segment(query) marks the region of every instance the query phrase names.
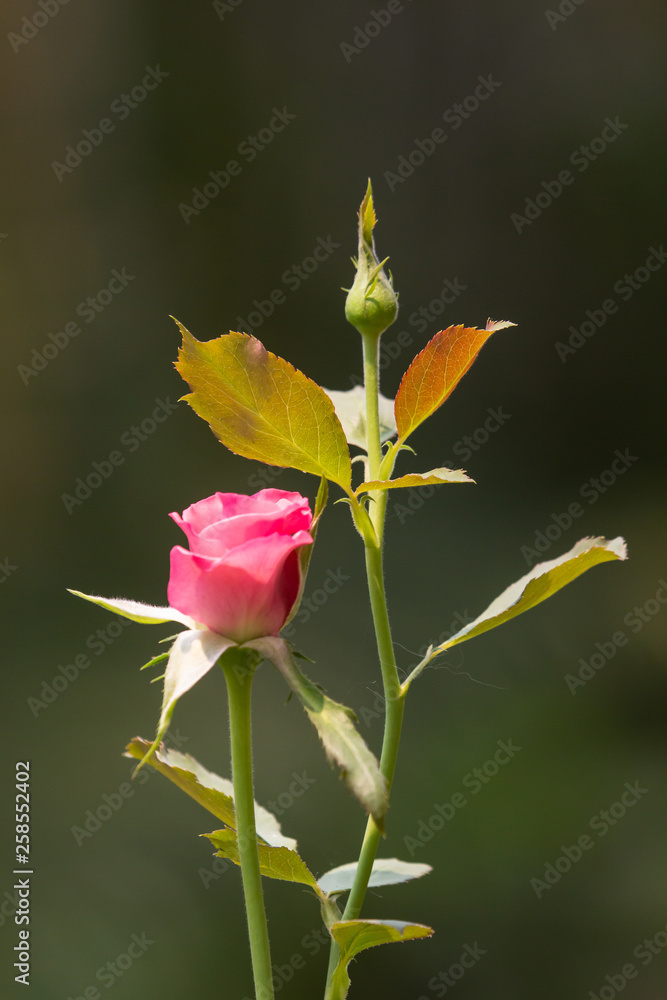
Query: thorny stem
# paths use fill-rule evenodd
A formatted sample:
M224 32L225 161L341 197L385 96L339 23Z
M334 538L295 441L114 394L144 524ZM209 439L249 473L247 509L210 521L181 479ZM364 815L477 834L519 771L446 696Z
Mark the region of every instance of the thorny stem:
M382 674L385 703L385 723L380 768L386 780L389 796L394 775L399 747L407 688L402 687L398 674L391 634L384 583L382 550L387 497L387 490L372 492L369 511L375 532L373 538L367 531L364 536L367 579L378 653ZM369 481L390 477L397 451L393 449L383 463L380 437L378 405L379 401L378 353L379 337L363 336L368 466L367 475ZM382 832L373 818L369 816L365 831L354 881L342 918L346 920L356 919L360 914ZM336 942L332 941L327 983L329 985L338 960L339 950Z
M256 1000L274 1000L269 939L264 904L255 825L252 761L251 730L251 690L256 662L244 657L242 663L236 650L231 650L221 660L228 690L233 785L238 845L250 945Z

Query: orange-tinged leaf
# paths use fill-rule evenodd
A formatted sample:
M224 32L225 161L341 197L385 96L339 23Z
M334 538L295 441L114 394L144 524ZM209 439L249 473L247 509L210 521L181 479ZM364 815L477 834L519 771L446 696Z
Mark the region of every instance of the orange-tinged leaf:
M459 324L438 332L412 362L402 379L395 401L395 413L400 442L404 440L445 401L472 364L483 345L495 330L470 329Z
M319 386L286 361L266 350L258 339L246 334L231 332L205 344L198 341L178 322L184 340L176 367L193 392L184 397L197 414L207 421L220 441L236 454L268 464L293 468L330 479L349 492L351 478L351 461L343 430L331 400Z

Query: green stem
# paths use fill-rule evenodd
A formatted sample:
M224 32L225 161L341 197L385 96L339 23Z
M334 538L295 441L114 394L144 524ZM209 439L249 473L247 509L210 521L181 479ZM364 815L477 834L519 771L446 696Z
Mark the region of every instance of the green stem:
M372 492L369 512L375 531L375 539L364 533L365 555L369 593L377 646L382 675L385 701L385 721L380 769L386 780L388 796L390 794L397 761L407 689L402 689L395 658L385 592L383 566L383 541L387 499L387 490ZM368 480L380 478L380 468L382 464L378 406L379 399L378 354L379 339L363 336L365 377L368 473ZM346 920L356 919L360 914L382 833L373 818L369 817L367 823L354 880L342 918ZM332 941L327 981L328 988L337 964L339 953L338 945ZM397 451L387 461L386 478L390 478Z
M226 679L229 704L232 770L238 846L247 919L256 1000L274 1000L269 939L264 904L255 825L251 735L251 690L256 662L237 656L224 655L221 662ZM237 649L228 652L238 654Z
M385 701L385 724L380 769L386 780L388 794L390 793L395 771L402 726L406 694L402 690L395 661L386 601L382 569L382 554L380 548L366 544L366 563L370 597L383 682ZM373 818L369 816L354 882L343 915L343 919L356 919L360 914L380 839L381 833Z
M363 344L364 381L365 389L366 413L366 430L368 461L368 476L369 480L377 479L382 459L380 438L379 411L379 336L363 335Z

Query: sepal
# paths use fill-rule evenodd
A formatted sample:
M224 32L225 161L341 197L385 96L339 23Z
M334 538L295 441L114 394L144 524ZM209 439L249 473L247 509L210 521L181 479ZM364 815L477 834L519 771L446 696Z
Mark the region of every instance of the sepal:
M156 736L148 751L137 767L137 771L143 766L155 751L167 730L175 707L180 697L193 687L215 664L225 651L236 645L232 640L206 629L192 629L180 633L176 638L169 654L169 658L164 678L163 701Z
M87 594L68 588L68 592L112 612L139 623L146 624L160 624L169 621L179 622L191 629L195 627L195 621L189 616L184 614L169 606L165 607L154 606L126 599L116 598L106 598Z
M318 733L330 762L340 767L342 775L349 788L364 808L374 819L379 828L383 830L388 798L385 778L380 771L378 762L353 724L355 717L352 710L330 698L298 669L288 645L283 639L275 637L266 637L243 644L256 650L277 667L293 692L297 696Z

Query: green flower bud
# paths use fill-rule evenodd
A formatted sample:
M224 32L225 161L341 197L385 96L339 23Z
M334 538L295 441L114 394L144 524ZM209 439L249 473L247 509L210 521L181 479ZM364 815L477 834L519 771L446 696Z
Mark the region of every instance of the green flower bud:
M359 232L358 259L353 261L357 269L355 279L346 299L345 314L348 321L364 336L378 337L395 321L398 311L398 296L392 287L391 275L387 276L383 268L388 258L380 262L376 254L372 232L376 222L370 179L367 190L359 211Z

